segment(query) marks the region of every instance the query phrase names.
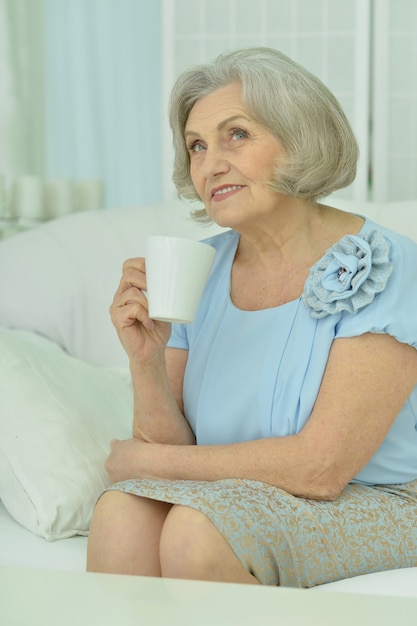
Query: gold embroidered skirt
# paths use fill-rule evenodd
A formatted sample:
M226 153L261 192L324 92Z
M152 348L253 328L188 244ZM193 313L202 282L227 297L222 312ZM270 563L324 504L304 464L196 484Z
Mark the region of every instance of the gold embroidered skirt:
M132 480L116 483L110 488L151 499L195 508L209 518L226 540L247 570L263 584L297 587L309 587L368 573L417 565L417 480L407 484L368 486L360 484L349 484L335 502L319 501L295 497L276 487L257 481L234 479L227 479L212 482L204 481Z

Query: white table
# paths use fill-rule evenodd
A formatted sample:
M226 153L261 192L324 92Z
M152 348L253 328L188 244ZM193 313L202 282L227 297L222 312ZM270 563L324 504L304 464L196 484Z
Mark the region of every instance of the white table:
M322 591L314 593L305 590L159 579L152 578L35 570L0 567L0 623L5 626L206 626L263 626L267 625L292 626L417 626L417 598L386 597Z

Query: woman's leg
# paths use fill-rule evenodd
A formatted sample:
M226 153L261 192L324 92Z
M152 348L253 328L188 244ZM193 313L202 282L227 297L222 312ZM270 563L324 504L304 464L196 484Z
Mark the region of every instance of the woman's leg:
M174 505L169 512L162 530L160 548L161 573L163 577L185 579L254 584L259 584L255 577L247 571L224 538L212 523L205 515L194 509L186 506Z
M172 504L155 501L118 491L107 491L102 496L96 506L89 534L87 556L87 571L161 577L159 550L161 531Z

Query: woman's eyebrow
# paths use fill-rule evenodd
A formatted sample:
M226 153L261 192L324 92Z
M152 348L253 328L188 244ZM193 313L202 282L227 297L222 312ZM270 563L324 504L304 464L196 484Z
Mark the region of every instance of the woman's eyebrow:
M237 115L234 115L227 118L219 123L217 127L217 131L220 131L226 126L230 123L237 120L243 120L249 123L250 119L240 114ZM192 130L187 130L183 133L185 138L191 135L193 136L197 136L201 133L196 132Z
M219 131L221 130L230 123L232 122L240 119L245 121L248 122L250 121L247 117L240 114L229 117L218 124L217 129Z

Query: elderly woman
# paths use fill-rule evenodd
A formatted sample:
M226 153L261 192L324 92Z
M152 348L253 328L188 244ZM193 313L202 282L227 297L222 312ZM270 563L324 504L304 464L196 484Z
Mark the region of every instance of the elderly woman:
M365 573L417 565L417 316L417 247L411 241L357 215L344 212L318 201L354 180L358 151L350 126L336 99L320 81L277 50L258 48L223 54L212 64L195 67L180 76L172 92L171 119L175 148L174 180L181 197L201 200L205 208L195 216L231 229L207 241L217 249L215 262L194 323L188 326L152 321L147 312L145 263L142 258L127 260L111 310L113 322L129 358L134 391L133 439L113 442L106 466L113 485L98 501L89 537L88 570L180 578L307 587Z

